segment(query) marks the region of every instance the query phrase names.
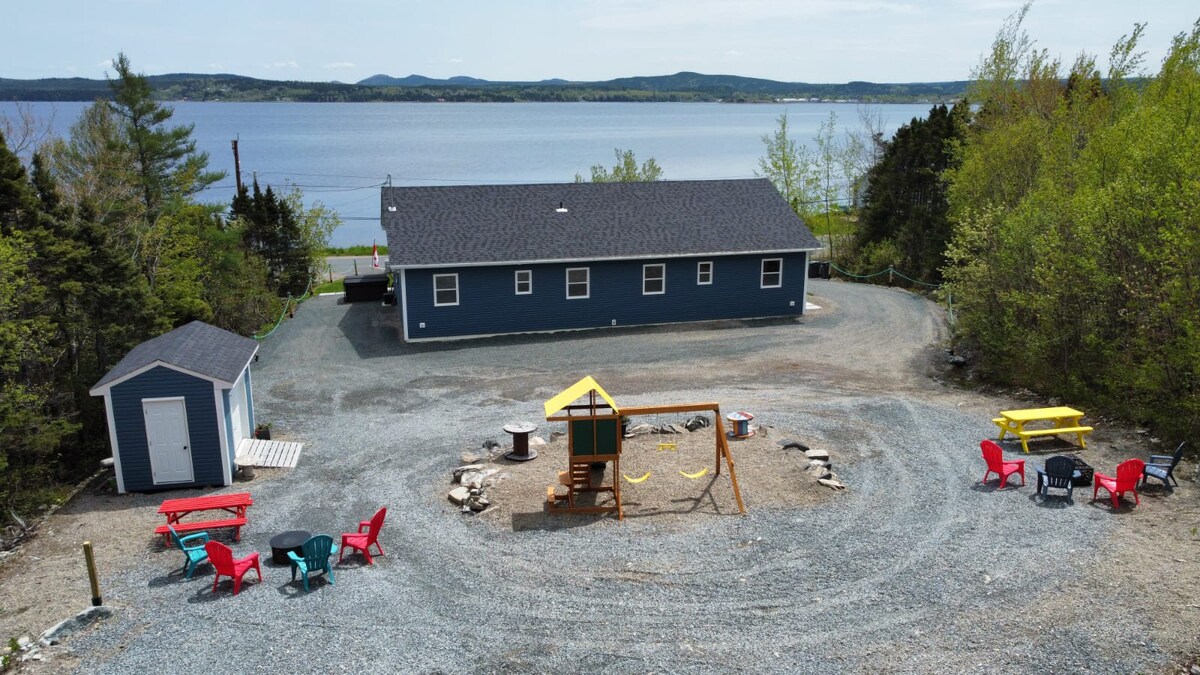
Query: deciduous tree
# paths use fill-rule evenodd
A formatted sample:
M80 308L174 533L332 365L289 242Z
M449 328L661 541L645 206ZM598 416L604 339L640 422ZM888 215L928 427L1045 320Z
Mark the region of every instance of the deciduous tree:
M633 150L623 150L619 149L613 149L617 160L616 165L610 170L602 165L593 165L590 170L591 174L590 182L644 182L660 180L663 172L653 157L649 158L639 166ZM586 182L582 175L576 173L575 178L576 183Z

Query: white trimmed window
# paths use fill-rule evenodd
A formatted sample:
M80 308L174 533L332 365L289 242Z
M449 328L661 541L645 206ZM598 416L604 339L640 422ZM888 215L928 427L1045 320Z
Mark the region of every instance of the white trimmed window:
M712 261L702 261L697 263L697 285L711 285L713 282L713 265Z
M585 299L590 297L590 271L586 266L581 268L566 268L566 299Z
M774 259L763 259L761 265L761 288L778 288L782 286L782 259L776 258Z
M643 295L665 294L665 264L647 264L643 266Z
M455 306L459 304L458 274L433 274L434 302L434 306Z
M515 295L525 295L532 294L532 270L515 270Z

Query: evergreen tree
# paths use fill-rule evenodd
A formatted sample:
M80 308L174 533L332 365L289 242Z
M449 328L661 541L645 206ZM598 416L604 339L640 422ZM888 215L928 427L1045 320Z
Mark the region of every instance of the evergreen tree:
M113 99L106 105L121 119L124 129L124 139L132 151L142 199L148 222L156 219L167 201L191 195L223 178L224 173L208 171L208 154L196 151L192 133L195 125L165 127L173 115L173 109L154 101L152 89L146 77L133 72L127 55L119 53L113 63L118 78L109 81Z
M266 265L268 285L280 296L303 294L312 276L312 255L301 229L295 208L285 200L279 198L270 185L263 191L255 179L251 191L244 187L232 202L230 216L242 227L245 250L263 259Z
M881 158L868 172L865 204L861 214L856 246L861 252L883 244L890 244L900 258L890 262L909 274L930 282L940 281L945 249L951 235L944 172L953 165L957 144L962 140L966 125L967 103L961 103L950 109L943 105L934 106L926 119L914 119L899 128L891 140L885 143Z
M39 267L38 254L30 239L40 236L38 199L23 167L0 133L0 502L10 508L23 508L26 500L56 472L55 456L63 440L78 429L62 410L53 379L55 352L53 324L43 312L46 290L34 271Z

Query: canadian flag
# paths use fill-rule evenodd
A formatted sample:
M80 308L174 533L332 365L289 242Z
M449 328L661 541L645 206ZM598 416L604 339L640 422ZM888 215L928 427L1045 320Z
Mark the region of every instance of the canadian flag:
M377 243L373 241L372 263L372 267L377 269L381 267L379 258L378 251Z

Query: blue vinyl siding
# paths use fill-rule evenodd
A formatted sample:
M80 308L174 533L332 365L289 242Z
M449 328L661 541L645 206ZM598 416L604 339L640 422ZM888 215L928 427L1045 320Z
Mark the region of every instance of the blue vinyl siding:
M125 491L135 491L205 485L224 485L220 440L223 415L219 416L216 410L212 382L162 367L156 367L111 388L110 394ZM193 468L194 482L156 486L153 481L142 404L142 399L177 397L184 396Z
M807 252L783 254L715 256L534 265L512 265L406 270L405 286L408 338L415 339L605 327L613 325L622 326L744 318L795 316L803 314L807 264ZM434 307L432 279L434 274L458 273L459 305ZM566 299L566 268L590 267L589 298ZM665 294L643 296L643 264L666 264ZM762 258L783 258L782 288L760 289ZM532 269L533 294L515 295L513 281L516 269ZM712 285L697 285L697 262L712 261Z

